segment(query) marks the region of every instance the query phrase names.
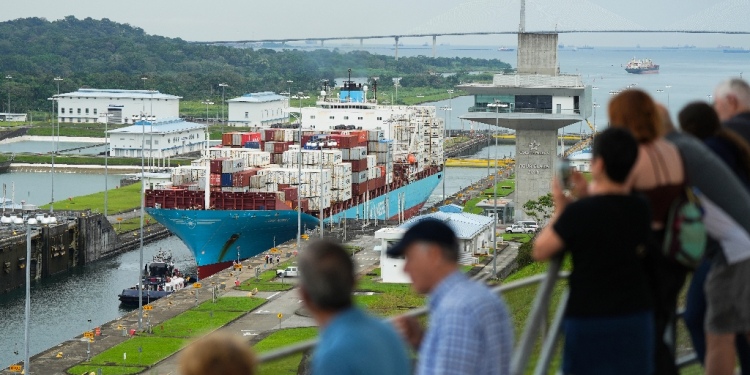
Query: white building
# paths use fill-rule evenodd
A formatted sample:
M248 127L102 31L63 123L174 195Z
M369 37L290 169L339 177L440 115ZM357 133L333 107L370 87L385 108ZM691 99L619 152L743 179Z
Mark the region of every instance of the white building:
M27 114L25 113L0 113L0 121L19 122L23 122L27 121Z
M95 89L82 88L75 92L61 94L57 96L58 100L58 115L61 122L90 123L103 122L105 117L101 116L109 114L109 124L125 124L132 123L132 117L142 113L159 118L174 118L179 117L179 101L181 97L161 93L157 91L141 90Z
M284 111L288 106L288 98L271 92L260 92L255 93L246 94L241 97L227 100L228 106L228 124L231 126L245 126L268 127L287 121L289 115Z
M415 217L396 228L386 228L376 231L375 238L381 239L381 275L384 283L411 283L410 278L403 271L405 261L403 257L392 258L387 255L387 250L402 238L404 233L412 226L423 220L430 219L442 221L454 230L459 242L459 264L468 265L478 262L474 254L487 254L492 244L494 232L492 226L494 219L485 216L466 213L445 212L439 211L429 214ZM445 209L452 211L449 207Z
M591 172L592 155L590 147L589 149L576 153L568 157L571 167L575 168L577 171L584 172Z
M163 158L185 153L199 151L205 148L206 142L205 125L185 121L178 118L170 118L166 119L159 119L153 122L139 121L134 125L109 131L110 141L110 156L131 157L141 157L142 147L145 143L145 157L152 158ZM143 137L145 134L145 142Z

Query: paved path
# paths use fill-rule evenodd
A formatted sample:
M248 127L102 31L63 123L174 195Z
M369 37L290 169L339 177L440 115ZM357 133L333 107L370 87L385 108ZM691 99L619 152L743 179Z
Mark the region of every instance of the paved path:
M303 306L298 290L295 288L288 291L276 292L259 292L256 297L265 298L269 301L251 313L247 314L219 329L215 332L229 333L251 344L257 343L259 337L264 337L276 330L282 329L318 326L312 318L296 314ZM358 274L364 274L380 263L380 251L373 251L373 240L364 236L353 241L358 246L362 246L363 250L354 255L355 269ZM157 375L180 375L178 369L179 351L142 374ZM221 296L232 297L246 296L248 292L237 290L230 290ZM262 266L263 260L262 256L257 260L253 259L252 264ZM285 282L291 282L296 283L299 279L286 277ZM282 313L282 319L277 318L278 313ZM381 240L377 240L378 245Z

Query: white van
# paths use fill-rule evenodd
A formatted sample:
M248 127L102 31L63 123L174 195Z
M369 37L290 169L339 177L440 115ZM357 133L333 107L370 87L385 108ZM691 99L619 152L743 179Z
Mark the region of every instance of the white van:
M536 221L530 220L527 220L523 221L519 221L515 224L521 225L527 228L531 228L535 231L537 231L539 228L538 224Z
M277 277L298 277L298 267L294 266L295 267L287 267L286 269L282 270L277 270Z

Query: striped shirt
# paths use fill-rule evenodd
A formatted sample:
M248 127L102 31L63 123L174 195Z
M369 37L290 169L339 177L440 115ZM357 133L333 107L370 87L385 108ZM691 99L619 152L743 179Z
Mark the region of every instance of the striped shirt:
M507 309L502 299L484 286L470 280L461 271L457 271L441 281L431 294L429 303L431 311L429 326L420 348L417 375L456 375L460 374L483 375L506 375L510 373L510 365L513 346L513 332Z

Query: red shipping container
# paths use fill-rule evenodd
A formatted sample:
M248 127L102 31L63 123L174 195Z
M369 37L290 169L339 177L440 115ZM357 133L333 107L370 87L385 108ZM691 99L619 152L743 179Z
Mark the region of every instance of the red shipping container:
M210 173L219 173L219 175L222 171L222 163L223 161L229 159L227 158L218 158L216 159L212 159L210 162Z
M285 188L279 188L280 191L285 193L285 199L288 200L297 200L298 196L298 194L297 187L289 187Z
M282 153L288 150L288 144L283 142L278 142L274 143L274 153L277 154L284 154Z
M252 132L250 133L246 133L249 135L249 139L248 141L256 142L260 142L261 140L261 133L256 132Z
M273 129L265 129L264 132L264 136L263 141L273 141L275 140L274 137L275 130Z
M357 136L357 142L359 143L363 142L367 142L367 136L368 134L366 130L353 130L352 129L351 134Z
M350 160L346 162L351 163L353 172L358 172L365 171L367 168L367 159L364 159L360 160Z
M234 133L226 133L222 134L222 145L232 146L232 134Z
M221 186L221 174L219 173L211 173L210 178L210 185L213 186Z
M357 138L357 136L353 135L341 135L339 139L339 144L340 148L349 148L356 147L358 143Z

